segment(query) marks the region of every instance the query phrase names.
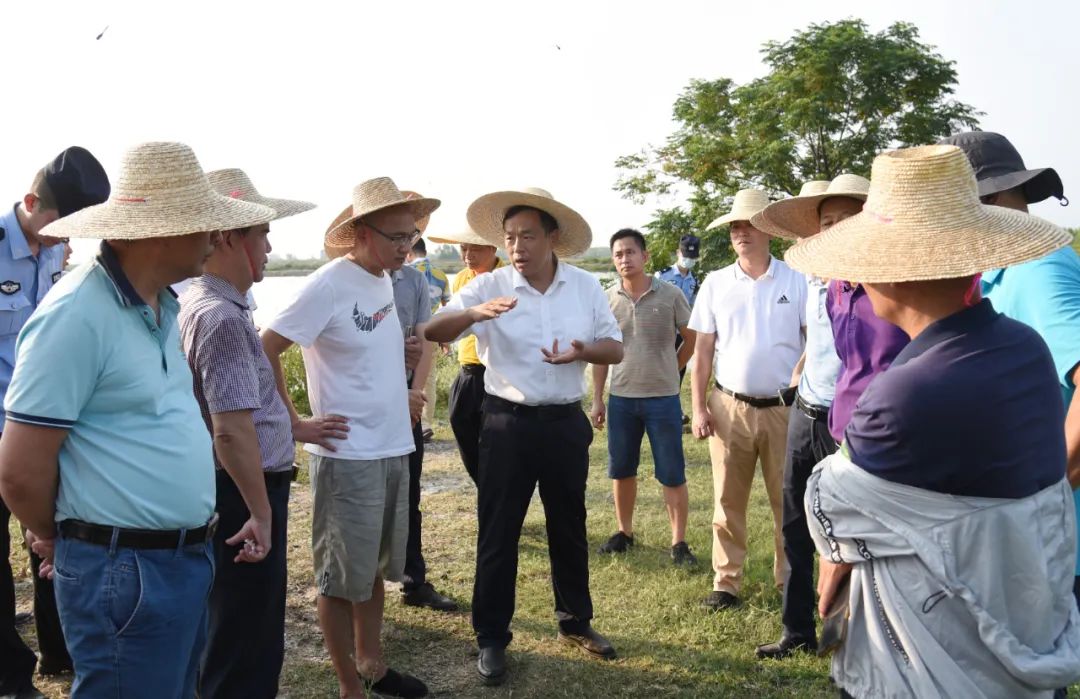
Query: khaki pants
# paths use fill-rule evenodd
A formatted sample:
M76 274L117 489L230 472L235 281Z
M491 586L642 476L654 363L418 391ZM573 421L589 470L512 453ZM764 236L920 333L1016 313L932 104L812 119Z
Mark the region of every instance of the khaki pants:
M436 365L441 352L440 347L438 343L431 343L432 355L432 364L426 384L423 388L427 401L423 409L421 424L423 429L433 428L434 415L437 397L437 374Z
M747 551L747 509L756 465L759 459L773 515L774 529L774 578L777 586L782 588L787 574L787 565L784 554L782 532L783 470L789 407L754 408L715 389L709 397L709 409L712 416L714 435L709 441L714 483L714 509L712 559L714 571L714 589L738 595L742 580L743 566Z

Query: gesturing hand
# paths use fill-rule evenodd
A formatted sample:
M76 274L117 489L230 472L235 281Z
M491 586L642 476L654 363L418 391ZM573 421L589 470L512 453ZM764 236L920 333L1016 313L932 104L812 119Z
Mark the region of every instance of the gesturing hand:
M316 444L330 451L337 451L331 440L346 439L349 428L347 418L336 415L329 415L317 418L302 419L293 424L293 439L298 442Z
M583 361L585 344L579 340L572 340L569 349L560 353L558 340L556 339L553 343L551 350L541 348L544 358L544 362L557 365L566 364L578 361Z
M234 563L257 563L263 560L271 549L271 521L252 517L247 520L239 531L225 542L229 546L243 545L234 559Z
M493 319L513 309L517 303L517 297L499 297L472 307L468 309L473 322L481 322Z

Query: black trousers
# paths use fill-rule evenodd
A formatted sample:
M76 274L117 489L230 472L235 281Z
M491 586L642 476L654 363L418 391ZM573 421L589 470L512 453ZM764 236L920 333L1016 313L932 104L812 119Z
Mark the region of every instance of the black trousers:
M486 395L484 387L485 366L477 364L463 366L451 386L449 393L449 420L464 466L471 479L476 483L479 463L479 444L484 400Z
M284 655L284 638L287 579L287 530L290 481L287 477L266 486L271 510L271 551L259 564L233 562L241 547L225 545L225 540L236 534L250 515L237 486L227 473L219 470L217 474L217 510L220 520L214 539L215 576L208 603L209 619L208 636L200 682L200 696L204 699L222 699L234 697L273 698L278 694L278 682Z
M479 526L476 569L472 607L472 621L480 647L505 647L511 640L510 624L515 606L519 538L526 513L537 484L544 508L556 615L562 630L576 634L587 628L593 613L589 582L585 495L589 463L588 448L594 435L588 419L578 406L551 413L512 404L490 397L485 404L479 451L478 506Z
M409 469L410 473L409 492L409 530L406 546L406 553L403 577L403 585L406 592L417 589L426 583L426 563L422 554L422 514L420 510L421 483L424 449L423 431L421 421L417 421L413 428L415 451L409 455Z
M782 528L784 547L790 570L783 592L782 619L785 637L816 639L815 622L816 601L814 579L815 549L805 516L804 499L807 481L816 464L837 450L837 446L828 429L828 418L813 419L795 405L790 409L783 487L783 519Z
M15 625L15 592L13 574L10 564L11 543L8 525L12 514L0 499L0 694L12 693L30 686L38 657L23 641ZM34 619L41 656L55 667L71 663L62 634L52 582L40 578L37 573L42 559L31 553L30 561L34 592Z

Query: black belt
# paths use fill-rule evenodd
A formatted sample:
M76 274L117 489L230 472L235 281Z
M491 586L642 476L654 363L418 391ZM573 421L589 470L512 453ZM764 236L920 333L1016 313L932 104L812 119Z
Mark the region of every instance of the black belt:
M722 392L734 398L739 401L746 403L754 408L766 408L791 405L797 393L797 387L789 387L778 391L776 396L767 398L761 397L750 396L733 391L715 382L716 388Z
M799 410L803 412L808 417L814 420L821 421L827 420L829 415L829 408L812 404L804 400L801 395L797 394L795 403Z
M59 524L59 531L65 537L105 546L111 546L115 532L117 547L144 549L175 549L182 545L202 544L214 537L218 523L218 516L216 512L206 525L196 528L184 530L157 530L129 529L92 524L72 519L63 520Z
M470 363L461 365L461 369L462 373L472 376L483 376L485 372L485 366L482 364L476 364Z
M545 421L560 419L576 413L580 414L582 410L580 403L576 402L564 404L546 405L539 405L533 406L515 403L487 393L483 407L484 413L510 413L522 416L536 417Z

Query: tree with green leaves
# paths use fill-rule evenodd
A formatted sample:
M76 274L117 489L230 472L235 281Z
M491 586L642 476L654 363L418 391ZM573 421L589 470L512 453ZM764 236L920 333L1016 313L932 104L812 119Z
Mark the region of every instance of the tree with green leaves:
M734 259L726 229L706 231L706 225L728 207L736 190L749 187L763 188L776 198L797 192L804 180L827 180L847 171L868 176L872 159L885 149L931 143L951 133L976 127L979 111L953 98L957 78L954 64L920 41L916 26L900 22L873 34L863 20L852 19L813 25L784 42L766 42L761 53L770 73L741 86L726 78L692 81L675 102L672 115L677 128L664 145L619 158L615 164L622 172L614 188L635 202L681 198L685 202L657 210L648 225L653 268L670 264L681 234L701 235L703 272L728 264Z

